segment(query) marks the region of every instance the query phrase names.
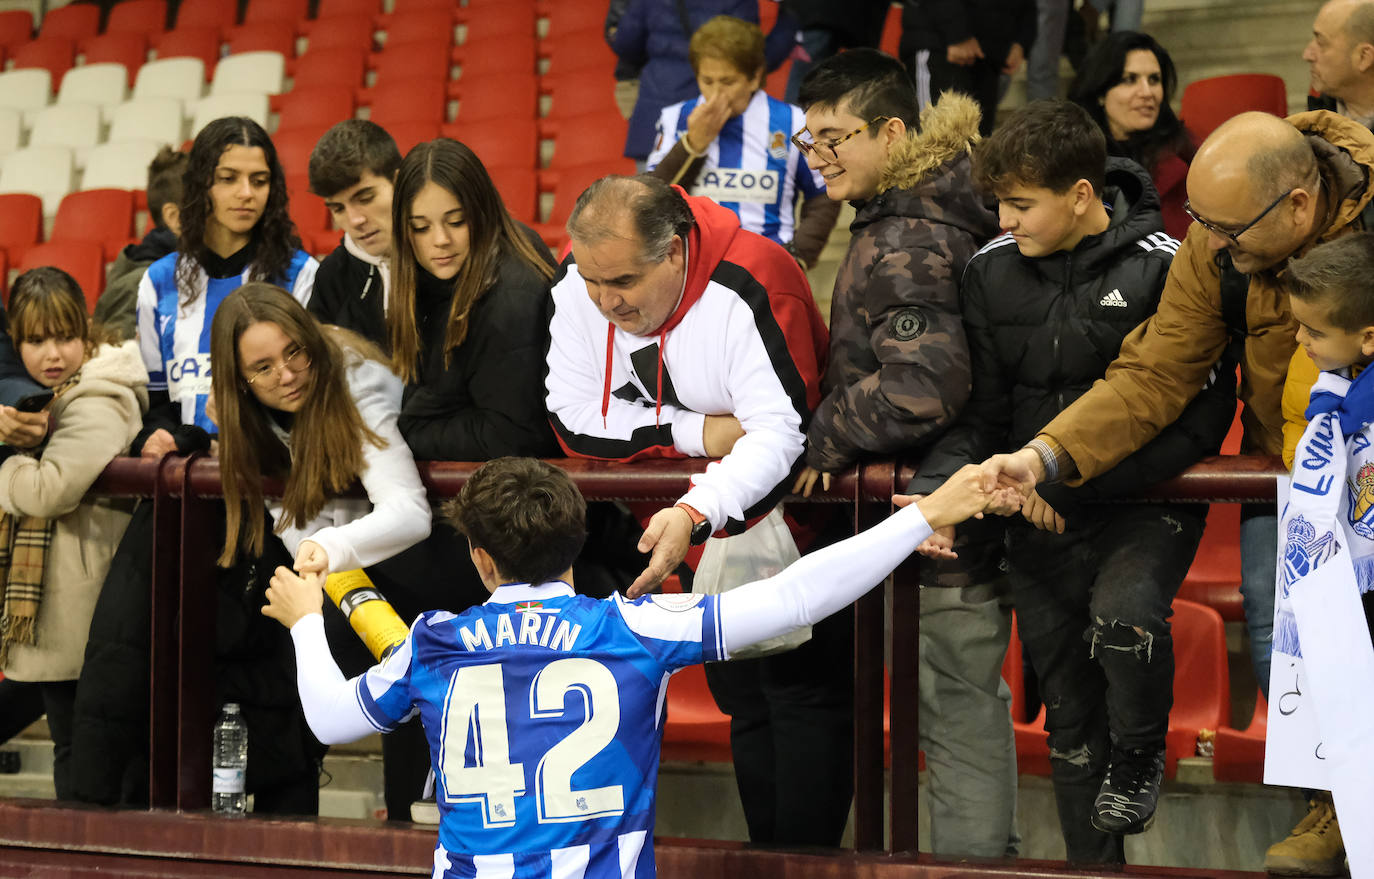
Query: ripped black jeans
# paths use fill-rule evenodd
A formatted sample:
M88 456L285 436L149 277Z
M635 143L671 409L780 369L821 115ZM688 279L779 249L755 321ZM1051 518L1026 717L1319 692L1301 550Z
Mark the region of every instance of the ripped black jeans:
M1093 829L1090 822L1095 799L1109 764L1112 745L1122 748L1163 748L1173 696L1174 656L1169 621L1172 601L1193 559L1204 527L1206 506L1182 504L1110 505L1095 506L1091 520L1060 534L1038 530L1021 520L1007 530L1011 589L1020 637L1025 645L1046 705L1053 785L1070 863L1124 864L1123 838Z

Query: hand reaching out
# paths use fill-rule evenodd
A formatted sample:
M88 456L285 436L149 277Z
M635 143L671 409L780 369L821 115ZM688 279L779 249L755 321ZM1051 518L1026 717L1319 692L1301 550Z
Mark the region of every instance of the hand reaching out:
M829 492L832 478L832 474L819 471L807 465L798 476L791 490L792 494L810 498L818 478L821 483L821 491Z
M323 579L319 575L311 574L302 577L282 565L276 569L264 594L268 602L261 610L264 615L276 620L289 629L303 617L312 613L321 613L323 606Z
M642 553L652 552L648 566L627 589L627 596L633 599L657 589L684 559L689 548L693 522L691 516L682 508L674 506L659 510L651 519L637 546L638 551Z
M11 406L0 406L0 442L18 448L35 448L47 437L51 418L47 412L23 412Z
M327 575L329 571L329 558L324 549L318 544L310 540L303 540L298 548L293 567L302 575L313 574Z
M1037 492L1032 491L1022 504L1021 512L1025 519L1039 529L1063 534L1066 527L1065 521Z
M948 62L960 66L972 66L977 60L985 57L980 44L976 37L970 37L960 43L949 45L946 53Z
M939 560L944 559L957 559L958 555L953 550L955 535L955 526L947 526L935 530L924 542L917 547L917 552L927 558Z

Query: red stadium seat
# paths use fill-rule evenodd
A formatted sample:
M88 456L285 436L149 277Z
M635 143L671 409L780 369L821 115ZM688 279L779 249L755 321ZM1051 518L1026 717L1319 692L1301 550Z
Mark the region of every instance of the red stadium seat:
M463 125L497 119L514 119L527 122L534 120L537 103L536 79L532 73L526 76L488 77L471 77L463 79L455 89L458 100L457 123Z
M1284 81L1277 75L1256 73L1252 74L1236 74L1206 78L1188 84L1182 93L1180 117L1197 141L1203 140L1223 122L1241 112L1257 110L1285 117L1288 112L1288 98Z
M99 30L100 7L90 4L73 4L50 9L42 19L39 34L39 39L50 39L54 38L70 40L75 43L98 34Z
M663 732L662 757L666 760L728 762L732 760L729 733L729 717L720 712L708 688L703 667L692 664L673 674L669 681L667 692L667 714Z
M604 4L566 2L552 5L549 16L549 36L581 30L603 29L606 17L606 10Z
M507 210L514 218L527 225L532 225L537 221L538 195L534 174L530 168L488 166L487 170L501 196Z
M355 49L370 53L373 49L374 34L373 19L368 16L348 16L342 17L322 18L313 23L309 31L307 50L312 51L335 48Z
M551 86L550 106L546 116L538 120L539 135L543 139L556 139L562 129L562 120L570 118L576 119L596 115L606 117L619 114L612 92L605 87L606 75L602 70L582 70L544 81Z
M1257 691L1255 706L1250 723L1243 731L1224 726L1217 730L1214 742L1213 774L1216 781L1260 783L1263 779L1264 757L1267 732L1268 705L1261 691Z
M383 10L381 0L319 0L316 16L317 20L323 20L331 18L362 16L373 18L381 14Z
M354 90L343 86L303 88L298 88L274 98L271 102L273 108L280 115L276 136L298 129L320 130L354 116Z
M518 3L490 7L459 9L458 14L467 27L464 45L477 40L512 37L533 39L536 35L536 17L532 6Z
M1219 612L1225 621L1244 621L1244 615L1240 590L1240 571L1239 528L1241 508L1239 504L1224 503L1211 505L1207 518L1206 528L1192 564L1178 593L1178 597L1205 605Z
M438 39L447 41L451 46L453 39L455 19L453 9L444 6L415 11L404 16L393 15L387 18L384 27L386 43L393 45L402 45L413 42Z
M165 33L156 44L157 58L188 57L200 59L205 64L205 73L207 81L211 79L217 62L220 56L221 31L214 27L184 27Z
M392 122L380 123L394 139L400 152L403 156L420 143L432 140L440 136L440 126L437 122L425 121L398 121Z
M75 42L68 38L53 37L39 39L16 48L10 55L13 68L38 68L47 69L51 74L54 93L60 88L61 79L74 64L75 50Z
M432 11L436 9L442 9L447 11L451 14L456 14L460 5L452 0L394 0L393 7L390 17L392 18L409 16L421 12Z
M0 247L8 257L8 264L13 267L21 263L27 249L41 242L44 228L42 200L39 196L27 193L0 193Z
M237 24L237 3L220 0L181 0L176 13L176 29L210 27L221 32Z
M33 18L31 13L26 10L7 10L0 13L0 49L7 51L32 40L33 36Z
M569 118L561 120L563 134L554 143L553 155L547 170L540 172L540 187L544 192L557 188L559 174L563 168L597 163L608 169L605 173L634 173L634 163L620 155L628 124L616 111ZM597 132L595 137L588 137L587 132Z
M532 53L506 51L502 45L498 42L475 45L464 45L458 55L458 63L460 70L460 84L462 77L478 77L518 75L522 76L537 72L536 59Z
M361 90L364 80L368 53L363 47L349 48L312 48L295 61L293 77L293 90L301 90L343 86Z
M420 122L433 123L437 135L438 126L445 120L447 109L447 91L444 82L420 80L399 80L392 83L380 84L373 88L360 90L358 97L360 103L371 107L370 119L385 127L390 127L391 123L402 122Z
M1195 756L1199 730L1206 729L1214 731L1227 724L1229 717L1230 686L1224 623L1219 614L1210 608L1177 598L1173 604L1172 630L1175 656L1174 703L1169 716L1166 750L1166 777L1174 777L1178 758Z
M625 165L620 163L610 164L602 162L570 167L561 170L557 185L553 192L553 206L547 221L533 227L551 249L558 252L567 240L565 223L578 197L589 184L608 174L627 172ZM622 160L629 163L628 171L633 174L633 163L628 160Z
M107 63L123 64L128 72L128 81L131 88L137 71L147 59L147 43L143 34L128 32L114 32L88 39L82 45L84 64Z
M159 34L166 28L167 14L166 0L125 0L111 7L105 30L106 34L124 33L141 35L147 38L155 34Z
M243 24L284 23L295 29L308 18L309 0L249 0L243 19Z
M521 168L533 182L536 178L537 146L534 122L531 118L505 120L499 123L485 122L467 125L460 121L442 126L442 135L465 143L489 167Z
M292 24L280 21L252 22L230 30L226 34L229 55L253 51L272 51L281 54L285 59L295 58L295 31Z
M134 218L134 197L131 191L123 189L93 189L73 192L63 197L58 209L49 241L93 241L101 244L105 261L114 261L120 250L135 237Z
M308 172L309 157L315 145L326 130L328 126L318 126L312 129L305 128L278 132L272 139L285 174L288 178L293 177L304 180Z
M616 57L605 41L602 29L598 27L553 35L539 43L539 57L548 59L548 68L541 73L546 77L561 77L575 71L591 69L604 71L609 78L616 66Z
M452 57L450 47L441 40L432 39L423 41L395 44L388 40L383 51L374 54L370 60L375 76L375 85L389 84L404 80L429 80L445 83L451 78Z
M105 278L104 258L101 245L93 241L63 240L38 244L28 249L19 267L20 272L42 266L54 266L62 269L74 277L84 293L89 311L93 311L96 300L104 288Z
M338 233L332 229L328 212L324 205L323 199L309 192L307 178L299 175L288 175L287 181L290 215L296 226L304 248L314 255L320 256L331 251L338 242Z

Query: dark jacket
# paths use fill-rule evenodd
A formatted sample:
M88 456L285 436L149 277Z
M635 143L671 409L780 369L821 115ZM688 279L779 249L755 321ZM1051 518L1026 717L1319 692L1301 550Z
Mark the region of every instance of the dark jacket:
M846 48L878 47L888 10L891 5L890 0L782 0L782 10L790 14L801 30L826 30L835 34L839 46Z
M177 249L178 239L167 227L156 227L147 233L141 242L124 247L110 269L107 284L97 301L94 312L94 319L124 339L136 338L136 312L138 288L146 269L155 261Z
M316 274L308 309L321 323L332 324L355 332L386 350L390 348L385 320L384 291L387 283L382 276L383 267L365 261L354 254L341 242L321 263Z
M976 36L984 55L984 62L994 64L1000 69L1013 43L1018 43L1027 55L1035 39L1037 27L1037 4L1032 0L904 0L902 16L902 34L899 46L900 58L909 65L913 55L919 50L930 50L943 60L945 48Z
M962 302L975 374L972 397L956 425L939 440L922 463L910 491L927 494L963 464L980 462L992 454L1018 448L1102 377L1118 353L1124 338L1154 313L1178 242L1163 233L1158 197L1146 171L1128 159L1108 159L1106 201L1117 204L1107 231L1084 238L1073 250L1036 258L1022 256L1009 234L994 240L969 263L962 284ZM1075 489L1061 484L1039 486L1040 495L1070 522L1086 500L1127 495L1171 476L1202 457L1216 452L1235 414L1234 362L1217 367L1211 381L1169 428L1115 468Z
M449 352L447 365L443 348L454 286L418 268L416 306L421 349L418 379L405 389L399 427L417 460L483 461L504 455L559 456L543 400L543 368L548 320L546 310L549 282L518 258L509 254L499 266L497 279L472 308L465 342ZM552 265L552 256L540 245L544 258Z
M755 24L759 22L758 3L752 0L631 0L617 23L612 49L630 70L639 66L640 90L629 123L624 156L644 160L651 151L658 116L663 108L695 96L698 92L695 75L688 59L688 44L692 33L709 19L722 14L731 15ZM787 15L781 13L777 23L768 36L765 49L768 70L775 69L785 60L793 45L796 29ZM690 29L683 30L683 11Z
M967 261L997 230L996 218L971 187L969 149L977 137L980 114L977 104L966 96L948 92L922 115L921 131L894 147L880 181L880 194L858 206L849 249L838 272L832 301L830 357L822 388L823 398L808 429L807 465L832 474L851 465L863 454L891 454L927 442L952 422L968 396L971 381L968 354L959 312L957 283Z

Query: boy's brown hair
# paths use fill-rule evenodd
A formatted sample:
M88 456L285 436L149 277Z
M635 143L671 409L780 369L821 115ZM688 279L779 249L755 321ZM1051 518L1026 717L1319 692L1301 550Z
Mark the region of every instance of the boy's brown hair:
M1319 303L1325 306L1331 324L1347 332L1355 332L1374 325L1374 291L1369 286L1369 279L1374 276L1374 232L1359 232L1319 245L1303 256L1289 262L1287 272L1291 296L1306 302Z
M1035 101L1015 111L988 137L974 147L972 159L974 184L985 192L996 195L1019 185L1047 189L1058 194L1066 193L1079 179L1086 179L1100 196L1105 185L1106 141L1100 128L1082 107L1067 101Z
M490 460L475 471L457 496L442 507L447 522L469 540L471 547L485 549L501 574L513 582L542 583L558 578L570 568L586 540L586 502L569 476L558 468L533 458L505 457Z

